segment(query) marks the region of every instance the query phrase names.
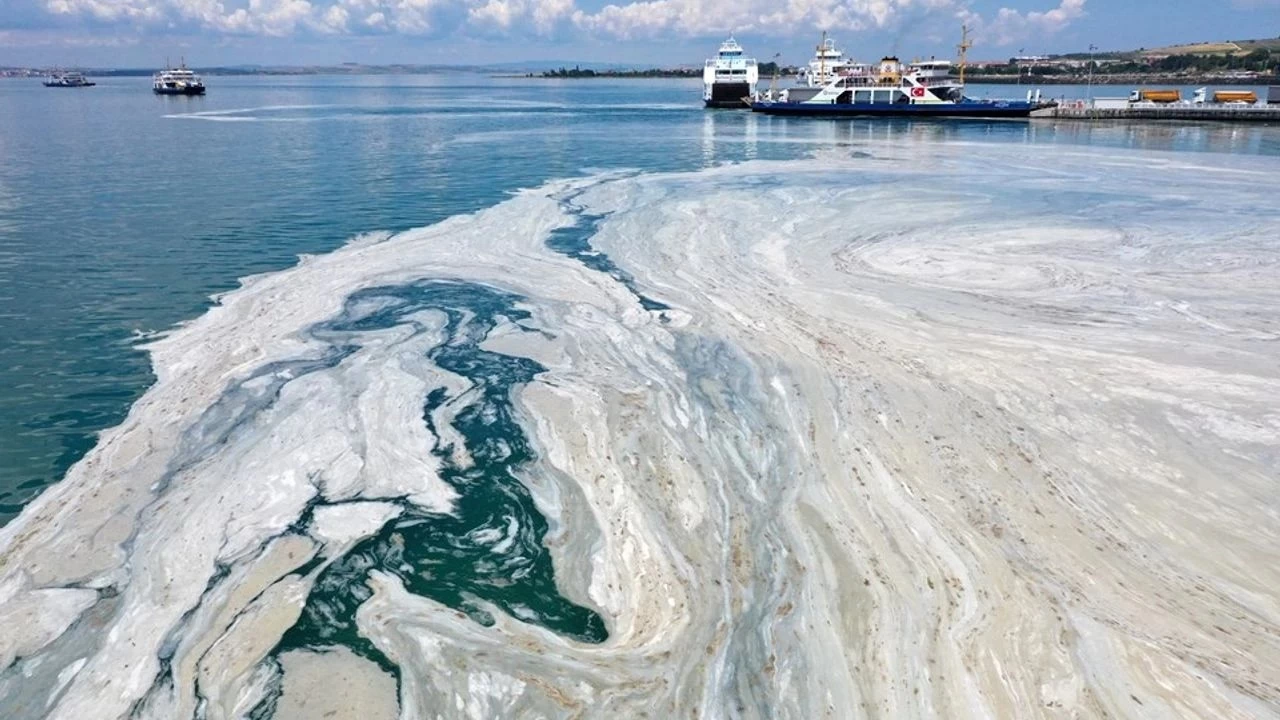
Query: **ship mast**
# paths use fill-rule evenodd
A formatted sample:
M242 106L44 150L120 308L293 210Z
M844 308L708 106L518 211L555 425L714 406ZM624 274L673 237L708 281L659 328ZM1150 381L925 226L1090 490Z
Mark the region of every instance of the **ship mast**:
M968 39L967 25L962 25L962 40L958 47L959 51L959 84L964 85L964 76L966 65L967 51L972 47L972 43Z
M826 45L827 34L825 30L822 33L822 39L820 44L817 49L819 58L819 82L821 83L825 82L825 54L824 50Z

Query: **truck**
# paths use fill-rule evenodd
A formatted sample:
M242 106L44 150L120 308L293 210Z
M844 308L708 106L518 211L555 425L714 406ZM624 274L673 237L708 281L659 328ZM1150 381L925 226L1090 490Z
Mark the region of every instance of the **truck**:
M1136 89L1132 91L1129 99L1131 103L1158 103L1162 104L1173 103L1181 101L1181 96L1179 91L1175 89Z
M1196 91L1193 102L1197 104L1211 103L1216 104L1256 104L1258 99L1257 93L1250 90L1214 90L1210 101L1208 88L1201 88Z

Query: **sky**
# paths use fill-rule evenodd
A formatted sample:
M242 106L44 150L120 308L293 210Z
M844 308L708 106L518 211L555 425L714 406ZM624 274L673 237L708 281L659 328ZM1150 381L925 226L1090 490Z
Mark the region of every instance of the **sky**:
M192 66L247 64L288 65L355 63L487 64L552 61L660 66L699 65L730 32L756 57L798 64L806 62L824 29L850 57L871 61L883 54L953 57L962 24L970 26L974 44L970 59L996 59L1016 55L1084 51L1092 44L1105 49L1123 50L1177 43L1279 37L1280 0L0 0L0 65L111 67L151 67L183 55Z

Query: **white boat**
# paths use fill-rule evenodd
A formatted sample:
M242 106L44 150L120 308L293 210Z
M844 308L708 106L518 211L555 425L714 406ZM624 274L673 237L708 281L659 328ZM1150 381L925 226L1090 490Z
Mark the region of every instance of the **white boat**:
M153 90L156 94L165 95L203 95L205 91L205 86L200 76L186 68L184 61L178 68L168 68L154 74L153 79Z
M86 79L82 73L74 71L66 71L64 72L53 72L50 77L42 83L47 87L90 87L95 85L95 83Z
M744 57L744 50L734 38L730 37L721 44L716 57L707 60L704 67L704 103L707 108L745 108L749 106L748 98L755 97L758 80L758 65L756 59Z

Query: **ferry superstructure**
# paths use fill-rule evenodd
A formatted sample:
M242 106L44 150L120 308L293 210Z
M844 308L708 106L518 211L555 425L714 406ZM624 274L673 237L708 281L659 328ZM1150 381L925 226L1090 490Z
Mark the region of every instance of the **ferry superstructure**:
M783 90L776 98L767 94L758 98L751 104L754 111L774 115L968 117L1001 118L1026 118L1034 110L1045 106L1038 101L1038 93L1028 95L1027 100L975 100L964 96L963 55L968 46L966 33L958 76L954 73L952 61L934 59L907 64L892 56L886 56L875 66L845 62L826 84L816 87L800 87Z
M55 71L42 83L47 87L69 88L86 87L93 87L96 83L86 79L82 73L75 71L65 71L61 72Z
M815 49L815 55L806 68L800 75L800 80L808 87L824 87L837 77L840 73L853 66L846 59L842 51L836 48L834 40L828 38L824 32L820 43Z
M184 61L178 68L168 68L154 74L153 79L153 90L156 94L165 95L203 95L206 89L200 76L187 68Z
M746 108L749 104L747 99L755 96L758 82L758 65L756 59L744 57L743 47L731 36L721 44L716 57L706 60L704 67L704 103L707 108Z

